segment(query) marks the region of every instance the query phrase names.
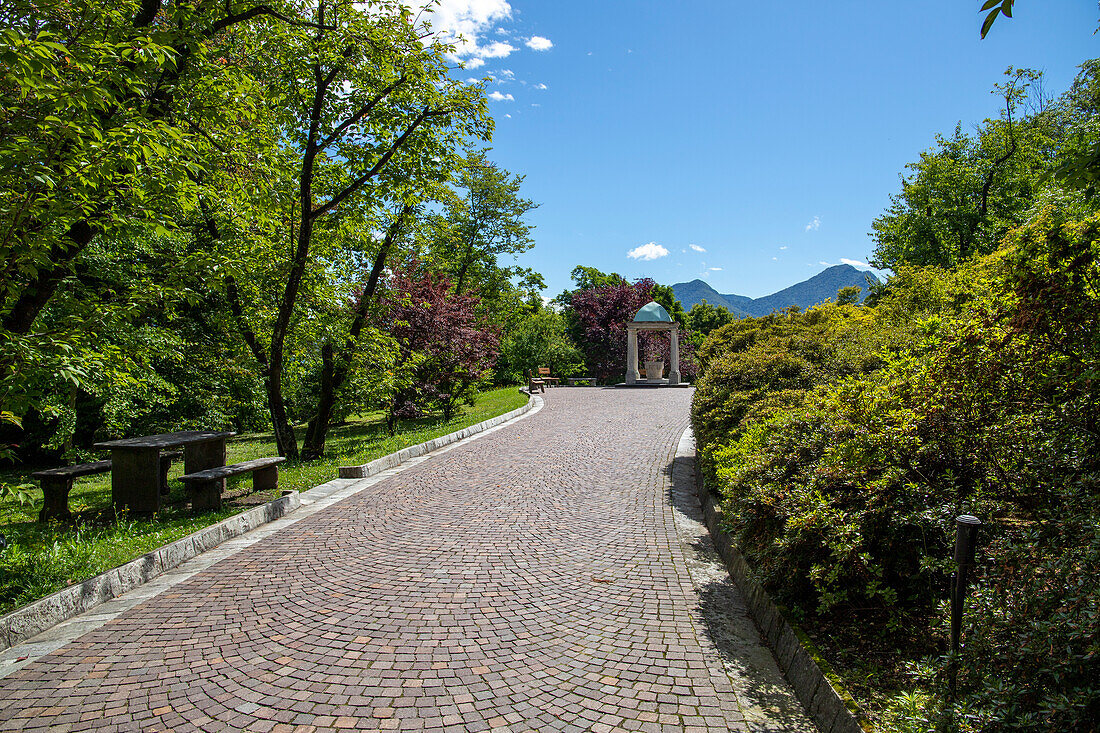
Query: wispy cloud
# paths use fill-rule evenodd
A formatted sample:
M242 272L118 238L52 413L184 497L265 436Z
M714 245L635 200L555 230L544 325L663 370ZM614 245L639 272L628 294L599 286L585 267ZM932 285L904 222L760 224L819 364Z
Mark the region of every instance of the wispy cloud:
M539 83L534 86L535 89L540 90L547 90L548 86L544 83Z
M825 266L832 266L833 264L826 261L819 261L818 265Z
M846 258L840 258L840 263L847 264L860 269L872 269L868 263L858 260Z
M470 58L465 61L465 68L469 70L473 70L484 66L486 62L480 58Z
M696 244L689 244L689 247L693 250L697 252L704 253L708 250Z
M806 232L819 230L821 222L820 217L815 215L811 221L804 227Z
M508 69L502 69L492 76L493 80L498 83L508 82L514 80L515 75L513 71Z
M788 248L787 244L779 247L780 251L789 249Z
M513 95L509 93L505 94L495 90L488 95L489 99L496 101L514 101Z
M724 269L720 267L710 267L709 270L713 272L721 271Z
M537 51L545 51L550 49L554 45L550 39L537 35L532 37L526 42L526 46L531 49Z
M669 251L664 247L654 242L650 242L639 246L627 252L627 257L638 260L651 261L668 255Z

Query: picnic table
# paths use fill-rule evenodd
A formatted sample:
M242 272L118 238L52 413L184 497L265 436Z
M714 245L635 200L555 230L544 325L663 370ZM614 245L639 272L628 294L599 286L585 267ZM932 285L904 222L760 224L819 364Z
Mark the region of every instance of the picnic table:
M116 508L127 508L134 513L153 513L161 509L160 475L161 450L183 447L185 472L189 474L226 465L226 440L236 432L183 431L179 432L95 443L94 447L111 450L112 500ZM224 488L224 478L221 478L219 488Z

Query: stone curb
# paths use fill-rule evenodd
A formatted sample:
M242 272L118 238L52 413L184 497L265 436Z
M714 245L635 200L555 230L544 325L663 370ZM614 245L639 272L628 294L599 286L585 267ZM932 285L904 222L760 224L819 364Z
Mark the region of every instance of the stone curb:
M302 504L299 493L291 490L280 498L228 518L85 581L70 586L0 617L0 651L23 642L64 621L121 595L155 578L188 560L229 540L292 512Z
M410 459L419 457L509 421L531 410L537 401L529 396L528 403L517 409L463 429L401 450L382 457L366 464L339 468L339 479L359 479L366 478L394 467Z
M750 613L773 652L781 668L807 712L822 733L870 733L875 729L861 721L858 706L827 667L823 670L824 661L807 649L814 649L805 633L785 618L781 609L758 582L751 578L748 564L721 525L724 514L707 488L696 461L696 482L706 524L719 554L744 597Z

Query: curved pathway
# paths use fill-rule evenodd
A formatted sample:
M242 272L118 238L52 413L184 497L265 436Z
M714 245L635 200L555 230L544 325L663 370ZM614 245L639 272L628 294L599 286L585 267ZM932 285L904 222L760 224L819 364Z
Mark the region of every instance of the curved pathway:
M355 494L255 542L0 680L0 730L190 730L307 731L335 729L463 731L813 731L746 615L738 592L715 564L683 462L676 463L676 448L687 425L691 389L631 390L561 388L550 390L542 410L494 432L458 443Z

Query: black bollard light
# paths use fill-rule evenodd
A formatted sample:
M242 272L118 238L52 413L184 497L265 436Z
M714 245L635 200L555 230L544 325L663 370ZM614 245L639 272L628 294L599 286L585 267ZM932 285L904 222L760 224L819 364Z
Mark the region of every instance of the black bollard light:
M954 556L958 571L952 576L952 584L950 590L951 612L951 645L950 688L949 695L952 700L955 696L957 659L960 647L961 625L969 573L974 563L977 530L982 523L976 517L969 515L961 515L956 518L956 527L957 531Z

